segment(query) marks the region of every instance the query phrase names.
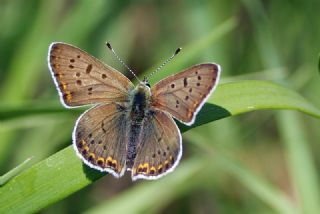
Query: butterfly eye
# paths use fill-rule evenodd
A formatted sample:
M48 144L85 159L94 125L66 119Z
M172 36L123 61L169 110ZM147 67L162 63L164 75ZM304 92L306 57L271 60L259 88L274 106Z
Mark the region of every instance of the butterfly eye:
M150 88L151 87L146 76L145 76L143 80L143 82L146 86Z

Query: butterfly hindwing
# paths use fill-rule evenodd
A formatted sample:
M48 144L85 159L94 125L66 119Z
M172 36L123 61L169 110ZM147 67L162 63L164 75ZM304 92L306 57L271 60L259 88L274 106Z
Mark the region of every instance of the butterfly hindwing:
M151 89L152 93L152 98L151 105L156 108L160 109L169 113L174 117L184 123L190 125L194 122L196 114L215 87L218 81L220 72L220 66L216 64L210 63L212 64L204 64L196 65L185 70L177 74L171 76L160 81Z
M126 148L128 140L128 119L127 119L123 109L119 104L111 103L113 104L107 104L99 105L88 110L79 117L75 126L73 134L73 141L74 147L77 153L86 164L93 168L111 173L116 177L120 177L124 174L126 167L126 156L127 150Z
M143 122L137 146L137 153L132 170L132 180L143 179L156 179L172 171L176 166L179 162L182 154L182 139L179 130L171 116L164 112L154 109L148 112Z
M109 66L108 66L76 47L63 43L53 43L49 49L48 60L49 66L58 89L63 104L67 107L71 107L89 104L115 101L119 102L127 100L129 91L133 88L133 84L122 74Z

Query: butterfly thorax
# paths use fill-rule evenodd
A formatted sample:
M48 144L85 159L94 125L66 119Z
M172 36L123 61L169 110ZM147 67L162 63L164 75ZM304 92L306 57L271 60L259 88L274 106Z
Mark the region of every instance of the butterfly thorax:
M148 109L150 104L149 102L151 93L150 90L145 84L141 83L140 84L136 86L131 95L132 99L131 97L130 109L131 107L130 117L132 121L137 123L141 123L143 119L147 109Z
M151 93L149 87L142 83L138 84L140 85L137 85L130 95L131 100L130 98L129 117L131 122L130 131L130 137L128 145L127 156L127 165L130 169L136 156L136 152L137 140L140 133L141 127L141 125L145 117L149 110Z

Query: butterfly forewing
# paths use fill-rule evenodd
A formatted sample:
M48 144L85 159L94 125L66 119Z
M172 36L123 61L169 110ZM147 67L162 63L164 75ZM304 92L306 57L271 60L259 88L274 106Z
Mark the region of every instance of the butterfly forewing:
M219 77L220 69L219 65L215 64L200 64L187 69L175 75L169 77L157 83L152 89L152 106L156 108L170 113L174 117L187 125L191 125L194 121L196 114L215 87L218 81Z
M90 109L80 116L75 126L73 134L73 143L77 153L86 164L101 171L106 171L113 174L114 176L118 177L122 176L126 168L126 156L127 150L126 148L128 140L128 121L122 107L118 104L111 104L99 105Z
M118 102L127 101L129 91L133 88L133 84L123 75L119 72L96 59L85 52L77 48L67 44L61 43L54 43L50 46L48 55L49 67L52 72L54 80L59 90L62 102L68 107L97 103L117 101Z
M137 155L134 161L134 164L132 168L132 180L141 179L156 179L162 176L173 170L178 163L181 157L182 152L181 137L180 132L171 116L164 112L157 110L150 110L147 114L144 120L140 134L137 149Z

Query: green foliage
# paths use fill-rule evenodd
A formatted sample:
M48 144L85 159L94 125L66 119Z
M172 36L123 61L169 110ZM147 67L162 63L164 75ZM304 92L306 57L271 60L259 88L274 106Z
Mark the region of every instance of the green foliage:
M81 162L74 154L71 146L38 163L11 181L1 189L1 192L6 194L1 194L1 211L5 213L30 212L34 212L52 203L69 195L73 192L82 188L103 175L96 171L83 166Z
M319 73L320 71L320 53L319 55L318 68Z
M29 168L28 165L29 161L33 158L28 158L28 159L24 161L24 162L19 165L2 176L0 178L0 186L4 185L7 182L11 179L19 174L24 170L28 168Z
M0 32L0 167L0 213L68 213L72 212L101 213L205 213L317 213L320 209L319 172L319 144L320 134L318 128L320 124L319 76L316 70L320 71L319 42L320 29L313 27L319 25L318 13L319 1L315 0L296 2L271 1L267 2L243 0L239 2L215 1L201 1L197 4L190 1L180 1L176 3L102 1L48 1L18 1L1 2L0 13L0 24L4 30ZM120 64L109 54L104 46L106 40L111 41L114 47L134 71L146 70L145 74L137 71L140 76L151 72L177 47L182 46L183 50L172 62L151 78L151 84L194 64L205 62L218 62L222 67L222 79L216 90L199 113L192 128L179 124L184 140L184 154L180 164L173 173L157 181L132 183L127 177L117 180L112 177L86 167L75 154L70 145L74 121L85 109L64 109L60 103L46 64L47 48L52 41L61 41L76 45L120 70ZM22 162L32 156L34 165L30 167L30 162Z

